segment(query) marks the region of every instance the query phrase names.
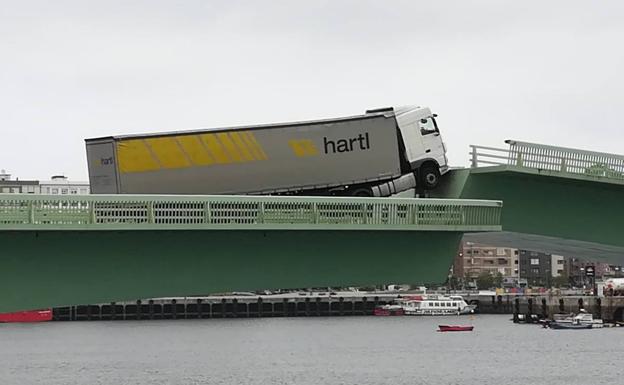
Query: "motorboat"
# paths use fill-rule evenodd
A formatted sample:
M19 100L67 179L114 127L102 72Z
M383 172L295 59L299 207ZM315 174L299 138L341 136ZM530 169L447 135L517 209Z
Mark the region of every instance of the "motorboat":
M473 331L474 327L475 326L467 325L438 325L440 333L441 332L452 332L469 331Z
M397 304L388 304L386 305L376 306L373 312L373 315L378 316L400 316L404 315L404 311L402 306Z
M401 304L406 315L455 315L470 314L474 313L477 305L470 305L466 303L463 297L455 295L448 296L436 295L426 295L422 296L407 296L396 303Z
M588 325L592 328L602 328L604 325L602 319L594 319L593 315L587 312L582 308L579 313L575 315L574 313L568 314L554 314L552 323L550 322L551 328L553 324L562 325L578 323L584 325Z
M593 328L592 324L584 323L580 323L578 319L574 319L572 323L564 322L551 322L549 326L553 329L558 329L562 330L569 329L591 329Z
M35 322L40 322L51 321L53 317L52 309L41 309L43 310L20 311L16 312L4 313L0 313L0 323L4 323Z

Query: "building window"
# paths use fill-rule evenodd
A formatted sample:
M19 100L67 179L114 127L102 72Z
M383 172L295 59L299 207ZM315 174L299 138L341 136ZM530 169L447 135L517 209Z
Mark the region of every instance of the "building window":
M530 263L532 265L539 265L539 258L531 258Z
M46 193L49 194L51 193L51 191L50 187L46 187Z
M540 272L539 268L534 268L531 270L534 275L539 275L540 273Z
M75 195L76 193L77 195L77 190L75 189L71 189L70 193Z
M80 190L80 194L87 194L87 189L85 188L81 188Z
M58 194L59 192L58 193L58 188L52 188L52 194Z
M68 190L67 188L63 188L62 190L61 188L61 194L68 194Z

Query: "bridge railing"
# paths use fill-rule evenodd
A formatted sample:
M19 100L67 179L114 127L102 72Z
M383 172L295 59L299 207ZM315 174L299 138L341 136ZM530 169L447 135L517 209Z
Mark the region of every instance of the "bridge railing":
M42 230L69 229L94 230L131 229L349 229L471 231L500 231L501 201L377 198L222 196L95 195L83 196L67 196L0 194L0 230L38 229Z
M507 140L508 149L504 149L472 145L470 154L472 168L484 165L510 165L528 168L584 175L598 176L607 178L624 180L624 156L612 154L560 147L511 140Z

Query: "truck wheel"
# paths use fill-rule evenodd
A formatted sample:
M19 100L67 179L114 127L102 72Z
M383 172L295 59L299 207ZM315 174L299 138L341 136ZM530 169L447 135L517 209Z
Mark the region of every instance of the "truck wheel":
M434 189L438 185L440 178L440 173L438 168L435 164L427 163L421 167L420 172L420 180L421 184L425 190L429 190Z
M370 188L359 188L352 191L351 196L366 197L371 197L373 196L372 191Z

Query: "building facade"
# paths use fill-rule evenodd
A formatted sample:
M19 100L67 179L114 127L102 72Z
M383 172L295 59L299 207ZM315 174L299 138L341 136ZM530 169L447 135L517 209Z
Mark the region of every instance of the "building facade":
M53 176L50 180L41 181L35 180L24 180L14 179L4 170L0 170L0 193L33 194L68 195L86 195L90 193L89 183L84 181L70 181L67 177L60 175Z
M35 180L26 180L12 179L11 174L9 174L4 170L0 170L0 193L7 193L30 194L40 194L39 181Z
M468 281L473 281L481 274L485 272L494 275L500 274L505 278L510 278L517 277L518 271L518 250L513 248L492 246L467 242L463 242L457 257L455 259L453 267L453 275L458 278L462 278Z
M521 279L525 280L529 286L551 287L553 282L553 278L565 273L565 258L558 256L554 256L546 253L526 250L519 250L520 275Z
M86 195L90 193L89 183L85 181L69 181L67 177L60 175L55 175L49 180L40 182L40 189L42 194L59 195Z

